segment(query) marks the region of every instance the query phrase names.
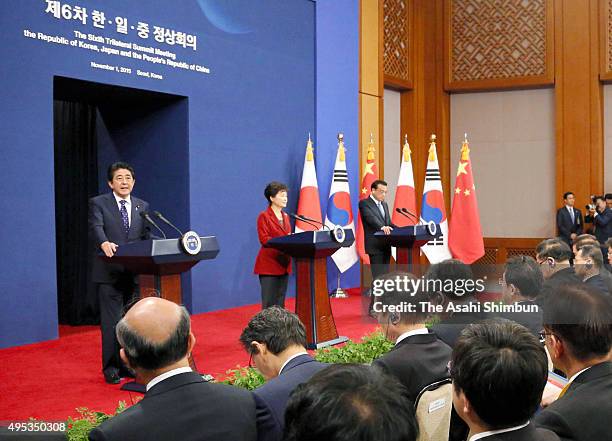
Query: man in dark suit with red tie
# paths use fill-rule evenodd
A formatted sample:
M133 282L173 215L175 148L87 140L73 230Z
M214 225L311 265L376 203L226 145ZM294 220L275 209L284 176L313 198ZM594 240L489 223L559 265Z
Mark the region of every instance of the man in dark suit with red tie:
M373 234L382 230L386 235L390 234L395 226L391 221L388 205L385 201L387 190L387 183L382 180L375 180L371 185L371 193L370 197L363 199L359 202L359 210L364 232L364 241L365 251L369 256L373 280L389 271L388 270L391 254L391 247Z
M120 265L106 262L97 257L102 253L111 259L118 247L127 243L147 239L148 231L140 213L148 211L148 203L131 195L135 180L134 169L126 162L117 162L108 167L108 184L112 192L94 197L89 202L89 222L90 234L95 245L92 273L92 281L97 284L100 308L100 320L102 336L102 368L105 380L108 384L116 384L120 382L120 376L132 375L123 365L119 357L119 347L115 334L115 327L122 315L124 306L130 304L137 296L137 283L135 275Z
M571 247L574 239L583 232L583 222L581 210L575 208L575 195L571 192L567 192L563 194L564 206L558 209L556 219L557 226L559 237Z

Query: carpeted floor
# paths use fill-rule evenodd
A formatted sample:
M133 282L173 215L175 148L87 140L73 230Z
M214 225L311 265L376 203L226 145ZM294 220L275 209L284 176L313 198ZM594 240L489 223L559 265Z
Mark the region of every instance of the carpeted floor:
M120 385L109 385L105 383L100 370L100 359L101 345L99 328L94 326L73 327L60 326L60 339L57 340L0 350L0 420L26 420L31 417L47 421L64 421L69 416L77 416L76 408L84 406L92 410L108 412L113 411L119 401L124 400L129 404L140 396L119 390ZM197 340L193 356L200 372L212 374L217 378L223 378L226 370L248 363L248 357L238 341L240 333L250 318L261 308L257 304L192 316L192 328ZM356 340L375 329L375 322L362 314L362 298L357 294L346 299L332 299L332 307L339 334ZM294 307L294 299L288 299L286 306L291 311Z

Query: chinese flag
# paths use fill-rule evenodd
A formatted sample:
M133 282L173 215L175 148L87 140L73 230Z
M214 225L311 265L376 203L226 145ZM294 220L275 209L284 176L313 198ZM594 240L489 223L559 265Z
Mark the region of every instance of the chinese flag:
M484 245L473 176L470 158L467 135L461 147L461 154L457 174L450 222L448 243L452 255L466 264L471 264L484 255Z
M365 167L360 190L360 200L370 197L371 191L371 184L378 179L377 169L375 161L375 150L372 139L370 140ZM361 221L361 217L359 215L358 219L356 236L357 250L360 257L364 264L369 264L369 257L365 251L363 226Z

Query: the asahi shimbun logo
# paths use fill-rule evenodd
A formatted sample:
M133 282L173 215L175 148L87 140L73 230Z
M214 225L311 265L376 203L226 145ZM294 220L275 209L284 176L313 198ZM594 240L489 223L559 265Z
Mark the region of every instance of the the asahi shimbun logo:
M197 255L200 252L202 244L199 235L194 231L188 231L182 236L181 241L182 246L186 253L193 255Z

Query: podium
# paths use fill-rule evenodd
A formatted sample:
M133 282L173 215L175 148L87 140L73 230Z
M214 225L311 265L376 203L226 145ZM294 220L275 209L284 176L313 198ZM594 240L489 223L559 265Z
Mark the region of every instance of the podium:
M428 224L422 224L404 227L394 228L388 236L381 231L374 234L379 240L384 241L388 244L397 248L397 263L404 265L412 265L412 249L419 248L429 242L440 238L442 235L439 225L432 222Z
M335 323L331 309L327 284L327 275L326 271L327 257L331 255L338 249L342 247L350 247L354 242L354 235L352 229L344 229L345 238L343 242L337 242L332 231L309 231L273 238L267 242L266 246L274 248L296 259L296 313L306 328L308 349L317 349L347 341L348 337L338 336Z
M141 298L155 296L164 298L178 304L182 304L182 295L180 274L189 270L201 260L215 259L219 252L219 247L215 236L200 237L201 245L200 251L194 255L186 253L181 246L180 239L154 239L134 242L119 246L115 254L111 259L101 254L102 259L109 263L121 264L126 268L139 276Z
M219 252L219 247L215 236L200 237L201 247L197 254L189 254L181 247L181 239L153 239L129 243L118 247L113 257L109 258L102 254L98 257L109 263L120 264L134 273L139 275L140 297L160 297L178 304L182 304L181 274L189 270L201 260L215 259ZM121 390L135 391L144 394L146 390L145 385L134 382L130 382L122 385ZM189 363L193 371L197 373L197 368L191 355L189 355Z

